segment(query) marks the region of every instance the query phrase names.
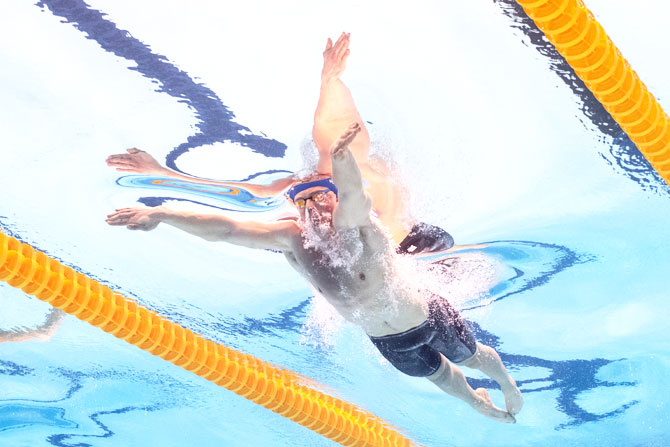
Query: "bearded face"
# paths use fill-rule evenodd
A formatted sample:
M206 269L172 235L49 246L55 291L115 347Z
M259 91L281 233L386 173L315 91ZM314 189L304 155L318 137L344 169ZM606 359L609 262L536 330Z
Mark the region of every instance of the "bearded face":
M302 191L294 197L294 204L297 208L299 212L301 221L303 225L308 226L316 230L323 227L330 228L332 225L332 218L333 212L337 204L337 196L331 191L318 186Z

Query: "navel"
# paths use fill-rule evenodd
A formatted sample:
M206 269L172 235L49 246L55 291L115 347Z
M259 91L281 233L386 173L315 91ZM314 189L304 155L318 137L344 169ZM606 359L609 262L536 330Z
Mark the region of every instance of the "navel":
M366 278L364 273L360 273L359 276L359 277L361 280L365 280Z

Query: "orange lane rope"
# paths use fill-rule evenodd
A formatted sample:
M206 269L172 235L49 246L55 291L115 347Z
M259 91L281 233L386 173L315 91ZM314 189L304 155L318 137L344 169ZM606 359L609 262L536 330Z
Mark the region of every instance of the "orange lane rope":
M148 352L196 374L345 446L366 447L405 447L415 445L377 417L351 404L327 395L305 385L306 379L293 372L281 369L252 356L213 342L191 331L165 319L83 274L79 273L25 244L0 232L0 279L44 301Z
M658 102L645 86L581 0L516 0L584 82L665 181L670 185L670 121Z

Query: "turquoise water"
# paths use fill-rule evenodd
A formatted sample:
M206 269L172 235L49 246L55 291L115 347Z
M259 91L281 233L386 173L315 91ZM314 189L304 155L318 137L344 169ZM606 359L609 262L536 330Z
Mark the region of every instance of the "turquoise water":
M324 390L381 416L418 443L428 446L665 446L670 440L667 420L669 345L665 331L670 317L666 300L669 190L554 55L548 52L510 1L463 4L420 3L408 10L403 3L343 1L335 4L248 2L244 4L70 1L3 3L0 19L2 63L0 97L4 137L0 167L0 225L3 230L205 336L316 379ZM516 425L506 426L483 418L423 380L403 376L385 363L361 332L332 313L277 254L203 242L168 228L140 234L106 226L103 218L115 208L145 204L220 212L245 218L271 219L286 211L279 198L253 203L248 195L151 183L155 178L127 176L105 167L105 157L138 146L173 168L198 177L262 182L304 167L324 42L344 29L352 33L352 51L345 78L370 129L376 153L393 158L409 190L415 217L447 228L459 243L489 243L446 260L445 287L483 342L496 347L524 394L526 403ZM50 340L0 344L0 446L212 445L330 446L334 443L243 399L68 316ZM667 6L647 0L632 10L623 1L589 1L589 5L610 35L667 111L666 62L657 60L670 43L662 25ZM0 330L15 331L42 323L49 306L0 284ZM503 397L485 378L468 371L472 385L491 387L493 400L501 406Z

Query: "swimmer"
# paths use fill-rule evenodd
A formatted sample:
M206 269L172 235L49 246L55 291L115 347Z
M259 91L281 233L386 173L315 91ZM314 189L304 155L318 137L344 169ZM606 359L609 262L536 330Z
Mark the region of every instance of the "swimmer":
M6 331L0 330L0 343L9 342L17 342L30 340L34 339L38 341L47 341L53 336L61 324L65 313L57 308L51 308L44 323L33 329L26 329L18 332L14 331Z
M166 176L203 184L242 188L259 197L271 197L279 195L291 186L302 181L315 180L332 177L332 170L329 151L330 143L338 137L342 129L352 122L361 123L361 130L349 146L366 182L366 191L371 198L374 211L383 226L397 243L398 252L416 254L449 250L453 251L473 247L469 246L455 246L452 236L441 228L428 224L411 222L405 201L398 185L390 180L395 177L386 164L370 157L370 137L356 106L351 92L341 80L349 54L350 33L342 33L334 44L329 37L323 55L324 61L322 70L320 93L314 116L312 136L319 155L316 170L305 178L300 179L293 175L278 179L268 185L199 179L182 174L162 166L148 153L136 148L128 149L126 154L109 155L106 164L122 172Z
M443 299L423 290L414 278L402 278L394 262L402 255L396 254L396 246L374 216L370 196L365 192L361 171L350 145L363 130L363 126L355 121L329 148L332 177L295 185L287 192L287 198L296 208L300 219L269 222L239 221L223 216L171 210L165 207L120 209L107 216L107 223L133 230L152 230L163 222L209 241L222 241L247 247L281 251L290 265L304 277L346 319L362 328L374 344L393 366L409 376L425 377L445 392L466 402L481 414L498 421L512 423L523 404L521 393L494 350L477 342L462 317ZM486 389L473 390L468 384L460 366L478 369L496 381L500 386L505 398L506 410L494 406Z

